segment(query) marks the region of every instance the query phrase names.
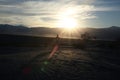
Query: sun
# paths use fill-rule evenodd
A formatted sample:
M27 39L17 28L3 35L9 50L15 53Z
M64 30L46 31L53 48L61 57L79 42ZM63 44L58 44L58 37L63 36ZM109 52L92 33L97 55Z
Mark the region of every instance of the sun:
M61 31L60 35L67 38L70 38L75 37L73 36L78 34L78 27L79 23L78 25L79 22L76 16L77 15L77 11L76 8L72 7L70 7L62 9L62 12L61 9L58 15L57 22L57 27L61 28L62 31Z
M61 20L60 26L66 28L70 29L75 28L75 27L77 24L75 20L71 18L63 18L65 19Z
M62 28L66 31L69 32L70 32L74 29L76 29L76 28L78 24L78 23L75 17L73 16L75 16L77 11L76 12L76 8L70 7L68 8L66 8L62 11L60 11L58 20L58 24L57 27Z
M59 27L62 28L66 29L71 30L75 28L76 28L77 24L76 20L72 18L65 18L61 19L59 23Z
M63 29L62 30L60 34L61 36L65 37L66 35L66 38L72 38L76 33L77 35L77 23L76 19L72 18L62 18L59 23L59 27Z

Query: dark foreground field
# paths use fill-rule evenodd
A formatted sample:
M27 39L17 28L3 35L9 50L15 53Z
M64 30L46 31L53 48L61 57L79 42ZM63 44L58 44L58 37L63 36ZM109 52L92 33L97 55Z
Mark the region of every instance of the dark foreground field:
M109 43L101 41L97 42L96 41L92 42L87 42L86 47L82 45L78 42L80 44L70 45L70 43L73 43L69 39L67 44L65 41L61 43L59 49L51 59L49 61L47 58L49 55L53 46L52 43L50 46L47 42L46 45L43 45L43 44L40 46L33 44L35 42L31 43L34 45L28 44L31 46L29 47L27 43L25 45L19 44L11 45L10 42L2 44L1 42L0 51L0 80L120 80L120 47L118 41L117 43L113 42L109 42ZM30 40L33 41L35 40Z

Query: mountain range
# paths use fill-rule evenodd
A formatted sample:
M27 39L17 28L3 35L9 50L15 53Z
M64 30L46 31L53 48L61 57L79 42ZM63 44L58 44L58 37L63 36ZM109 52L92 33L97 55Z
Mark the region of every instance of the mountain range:
M30 28L25 26L19 25L14 25L4 24L0 24L0 34L7 34L18 35L22 35L37 36L41 36L52 37L57 35L55 34L60 34L61 37L73 37L80 38L80 35L86 32L90 34L91 36L95 36L97 39L112 40L116 40L120 39L120 27L116 26L114 26L106 28L81 28L76 30L76 32L72 32L71 35L68 31L68 35L65 31L63 33L63 29L59 28L54 28L38 27L34 27Z

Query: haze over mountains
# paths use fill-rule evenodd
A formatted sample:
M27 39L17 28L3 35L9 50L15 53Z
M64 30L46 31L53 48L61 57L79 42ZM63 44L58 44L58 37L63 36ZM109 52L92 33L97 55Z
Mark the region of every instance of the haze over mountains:
M46 36L50 37L52 36L56 36L56 34L62 34L60 33L64 30L63 29L57 28L51 28L39 27L35 27L29 28L21 25L17 26L5 24L0 24L0 34L10 34L19 35L23 35L38 36ZM114 40L116 40L120 39L120 27L114 26L107 28L84 28L78 29L76 33L74 34L73 32L71 35L67 35L67 34L60 36L63 37L76 37L80 38L80 35L86 32L87 32L92 36L94 36L98 39Z

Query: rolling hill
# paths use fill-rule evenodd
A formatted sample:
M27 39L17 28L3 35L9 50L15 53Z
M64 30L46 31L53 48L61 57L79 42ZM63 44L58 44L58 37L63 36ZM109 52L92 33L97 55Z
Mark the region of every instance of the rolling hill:
M59 28L54 28L38 27L33 27L31 28L20 25L19 26L4 24L0 24L0 34L10 34L19 35L23 35L38 36L46 36L50 37L52 36L56 36L56 34L60 34L63 30ZM88 32L91 36L95 36L97 39L112 40L116 40L120 39L120 34L119 36L120 32L120 27L114 26L106 28L84 28L77 30L77 34L73 34L72 37L79 37L80 39L80 35L86 32ZM69 37L72 35L68 36L70 35L63 35L60 37Z

